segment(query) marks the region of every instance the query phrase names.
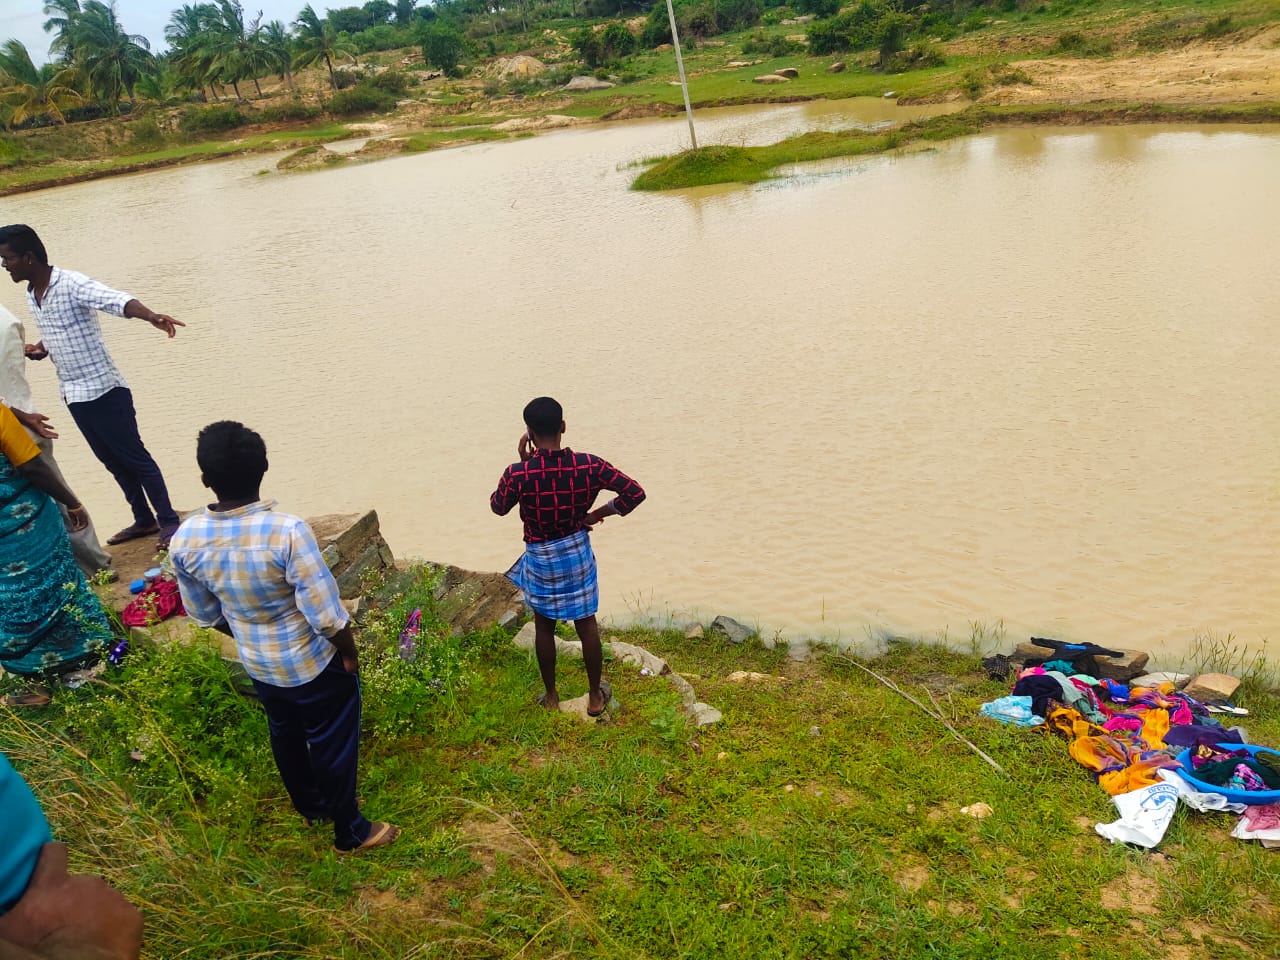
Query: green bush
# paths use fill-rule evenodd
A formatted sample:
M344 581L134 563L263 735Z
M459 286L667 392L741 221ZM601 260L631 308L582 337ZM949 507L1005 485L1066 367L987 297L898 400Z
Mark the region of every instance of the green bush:
M89 691L90 695L69 701L66 708L67 725L78 737L95 744L96 762L113 777L133 786L132 797L148 813L177 813L198 804L223 816L254 816L249 782L270 776L272 764L265 716L254 698L243 694L214 641L189 645L175 644L136 650L106 688Z
M266 122L289 122L310 120L320 115L323 111L318 107L306 104L296 98L279 104L274 104L264 108L261 112L261 119Z
M1086 36L1076 31L1069 31L1060 35L1055 45L1051 50L1052 54L1083 58L1088 57L1109 56L1113 50L1113 44L1109 39Z
M395 95L364 82L347 90L338 91L326 104L326 112L336 116L346 116L389 111L395 107L397 100Z
M800 12L812 14L818 18L828 18L834 16L839 12L841 5L841 0L799 0L797 8Z
M146 150L153 150L162 147L165 143L165 136L154 116L148 115L131 124L129 128L130 134L130 145L135 148Z
M396 70L386 70L372 76L364 82L367 86L393 94L398 97L402 96L408 91L409 79L403 72Z
M1224 14L1206 23L1200 35L1207 39L1215 39L1226 35L1234 31L1235 27L1231 14Z
M224 104L205 107L190 107L183 110L180 116L178 126L183 133L195 134L221 132L238 128L249 122L247 117L234 105Z
M822 55L838 51L866 49L879 46L887 39L900 43L911 22L908 18L889 9L882 0L863 0L856 7L849 9L830 19L813 23L808 32L810 53Z
M935 45L926 41L918 40L910 45L906 50L902 51L891 57L887 68L892 72L900 72L937 67L944 65L946 61L942 51Z
M743 55L755 55L759 54L774 58L786 56L800 52L804 52L806 48L803 44L790 40L783 34L768 34L763 31L757 31L748 35L742 46Z
M420 35L423 57L428 65L438 68L447 75L452 75L457 69L465 50L465 40L457 30L446 24L434 21L420 29Z

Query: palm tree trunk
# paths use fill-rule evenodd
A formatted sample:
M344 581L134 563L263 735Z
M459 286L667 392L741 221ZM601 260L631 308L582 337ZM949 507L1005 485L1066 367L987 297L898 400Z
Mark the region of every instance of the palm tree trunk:
M325 54L325 60L330 77L332 90L336 91L337 89L336 79L332 62L328 54Z
M286 73L286 77L288 85L290 90L296 92L296 88L293 79L291 70L287 68Z
M258 98L261 99L263 95L260 86L258 78L255 76L253 79L257 93Z
M237 101L243 101L244 99L238 87L238 81L233 79L232 85L235 92Z

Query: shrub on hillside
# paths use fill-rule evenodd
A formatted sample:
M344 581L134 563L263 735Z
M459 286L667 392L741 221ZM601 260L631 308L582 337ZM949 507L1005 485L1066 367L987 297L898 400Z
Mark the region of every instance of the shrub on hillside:
M303 121L313 119L321 114L321 108L303 103L300 99L295 98L285 102L268 106L261 111L262 120L273 123Z
M235 129L246 124L249 120L236 106L227 104L204 107L189 107L183 110L178 121L179 128L182 132L192 134L214 133Z
M386 70L367 79L365 84L374 88L402 97L407 91L409 84L409 79L403 72L396 70Z
M130 145L135 148L146 150L158 149L165 144L165 135L154 116L148 115L131 124L129 128Z
M395 95L364 82L347 90L338 91L326 104L326 112L336 116L346 116L388 111L395 107L397 99Z
M783 57L804 50L803 44L790 40L783 34L766 35L762 30L749 35L743 44L742 51L744 55L751 55L760 54L773 58Z
M797 7L800 12L811 14L818 18L828 18L834 16L839 12L841 5L841 0L799 0Z
M863 0L858 5L830 19L811 24L808 32L810 52L816 55L823 55L837 51L866 49L881 46L886 28L885 20L903 16L890 10L882 0Z
M465 42L463 36L450 25L434 21L420 29L419 35L424 59L427 64L439 69L449 76L455 73L465 50Z
M946 61L944 55L937 46L926 41L918 40L907 49L891 57L887 68L889 72L903 72L911 70L925 69L944 65Z

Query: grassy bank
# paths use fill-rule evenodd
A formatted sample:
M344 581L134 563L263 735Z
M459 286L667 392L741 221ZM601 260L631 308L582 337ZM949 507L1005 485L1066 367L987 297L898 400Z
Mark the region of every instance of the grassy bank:
M1066 0L1042 3L1014 0L974 10L963 22L939 25L939 35L921 38L901 58L881 67L874 48L812 55L807 44L813 24L795 22L793 8L770 7L757 27L707 38L686 37L685 57L694 108L891 94L901 101L973 101L985 106L1077 104L1086 101L1146 101L1154 90L1163 101L1186 107L1241 102L1280 104L1280 57L1276 53L1280 8L1268 0ZM542 75L498 78L499 59L487 37L473 38L466 75L460 79L432 78L415 47L363 54L359 66L371 84L391 73L394 109L362 112L330 91L323 67L299 71L295 89L264 77L262 98L238 103L139 102L130 117L0 133L0 195L112 175L251 152L289 150L357 134L349 124L363 120L396 142L394 149L374 148L354 161L504 137L515 131L493 128L512 119L533 121L552 113L585 122L672 114L683 107L672 50L643 49L595 70L616 85L604 90L571 93L562 88L569 76L593 72L573 54L569 38L587 22L602 28L609 20L560 19L531 23L526 31L501 34L502 56L520 52L545 61ZM723 148L693 165L736 169L733 179L759 177L762 158ZM797 78L765 86L754 79L784 67L796 68ZM883 143L849 141L853 153L885 148ZM815 144L780 147L809 157Z
M308 829L290 809L273 769L263 716L211 649L144 650L98 685L64 692L44 711L8 715L0 729L0 746L31 781L78 869L105 873L146 913L148 957L895 957L1125 958L1145 956L1271 957L1280 951L1280 876L1274 854L1230 838L1231 816L1177 814L1158 856L1110 846L1093 833L1094 822L1115 819L1111 802L1054 737L976 718L977 705L1008 690L981 673L977 655L896 643L873 666L921 699L932 696L958 729L1006 769L999 775L928 717L836 654L796 663L782 650L642 629L617 634L666 657L725 718L709 728L691 728L669 683L613 661L605 665L622 708L596 726L536 708L537 668L499 632L452 638L431 612L431 581L412 578L364 615L361 636L366 712L361 787L366 812L406 828L396 845L364 858L336 859L324 829ZM1280 744L1280 704L1253 684L1244 693L1252 739ZM407 666L393 653L403 615L416 606L427 614L422 658ZM575 696L586 687L579 662L561 664L562 693ZM981 800L995 809L987 819L971 819L959 810ZM738 669L773 678L734 683Z
M1104 105L974 106L960 113L928 118L883 131L852 130L811 132L761 147L708 146L652 161L652 166L633 181L633 188L641 190L666 190L727 183L752 183L767 179L781 166L818 160L868 155L971 135L992 127L1026 125L1060 126L1141 123L1280 123L1280 104L1253 104L1237 106L1189 106L1150 104Z

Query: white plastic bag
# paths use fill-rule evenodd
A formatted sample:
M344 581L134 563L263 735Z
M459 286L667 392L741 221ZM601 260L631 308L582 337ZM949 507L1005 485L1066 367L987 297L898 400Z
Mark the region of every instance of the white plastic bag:
M1200 812L1226 811L1239 814L1245 812L1246 804L1230 801L1224 795L1198 791L1173 768L1165 768L1157 771L1159 777L1176 788L1183 803Z
M1098 824L1094 827L1097 833L1114 843L1129 843L1151 849L1160 843L1176 810L1180 791L1170 783L1159 783L1115 796L1113 800L1121 816L1119 820L1108 824Z

